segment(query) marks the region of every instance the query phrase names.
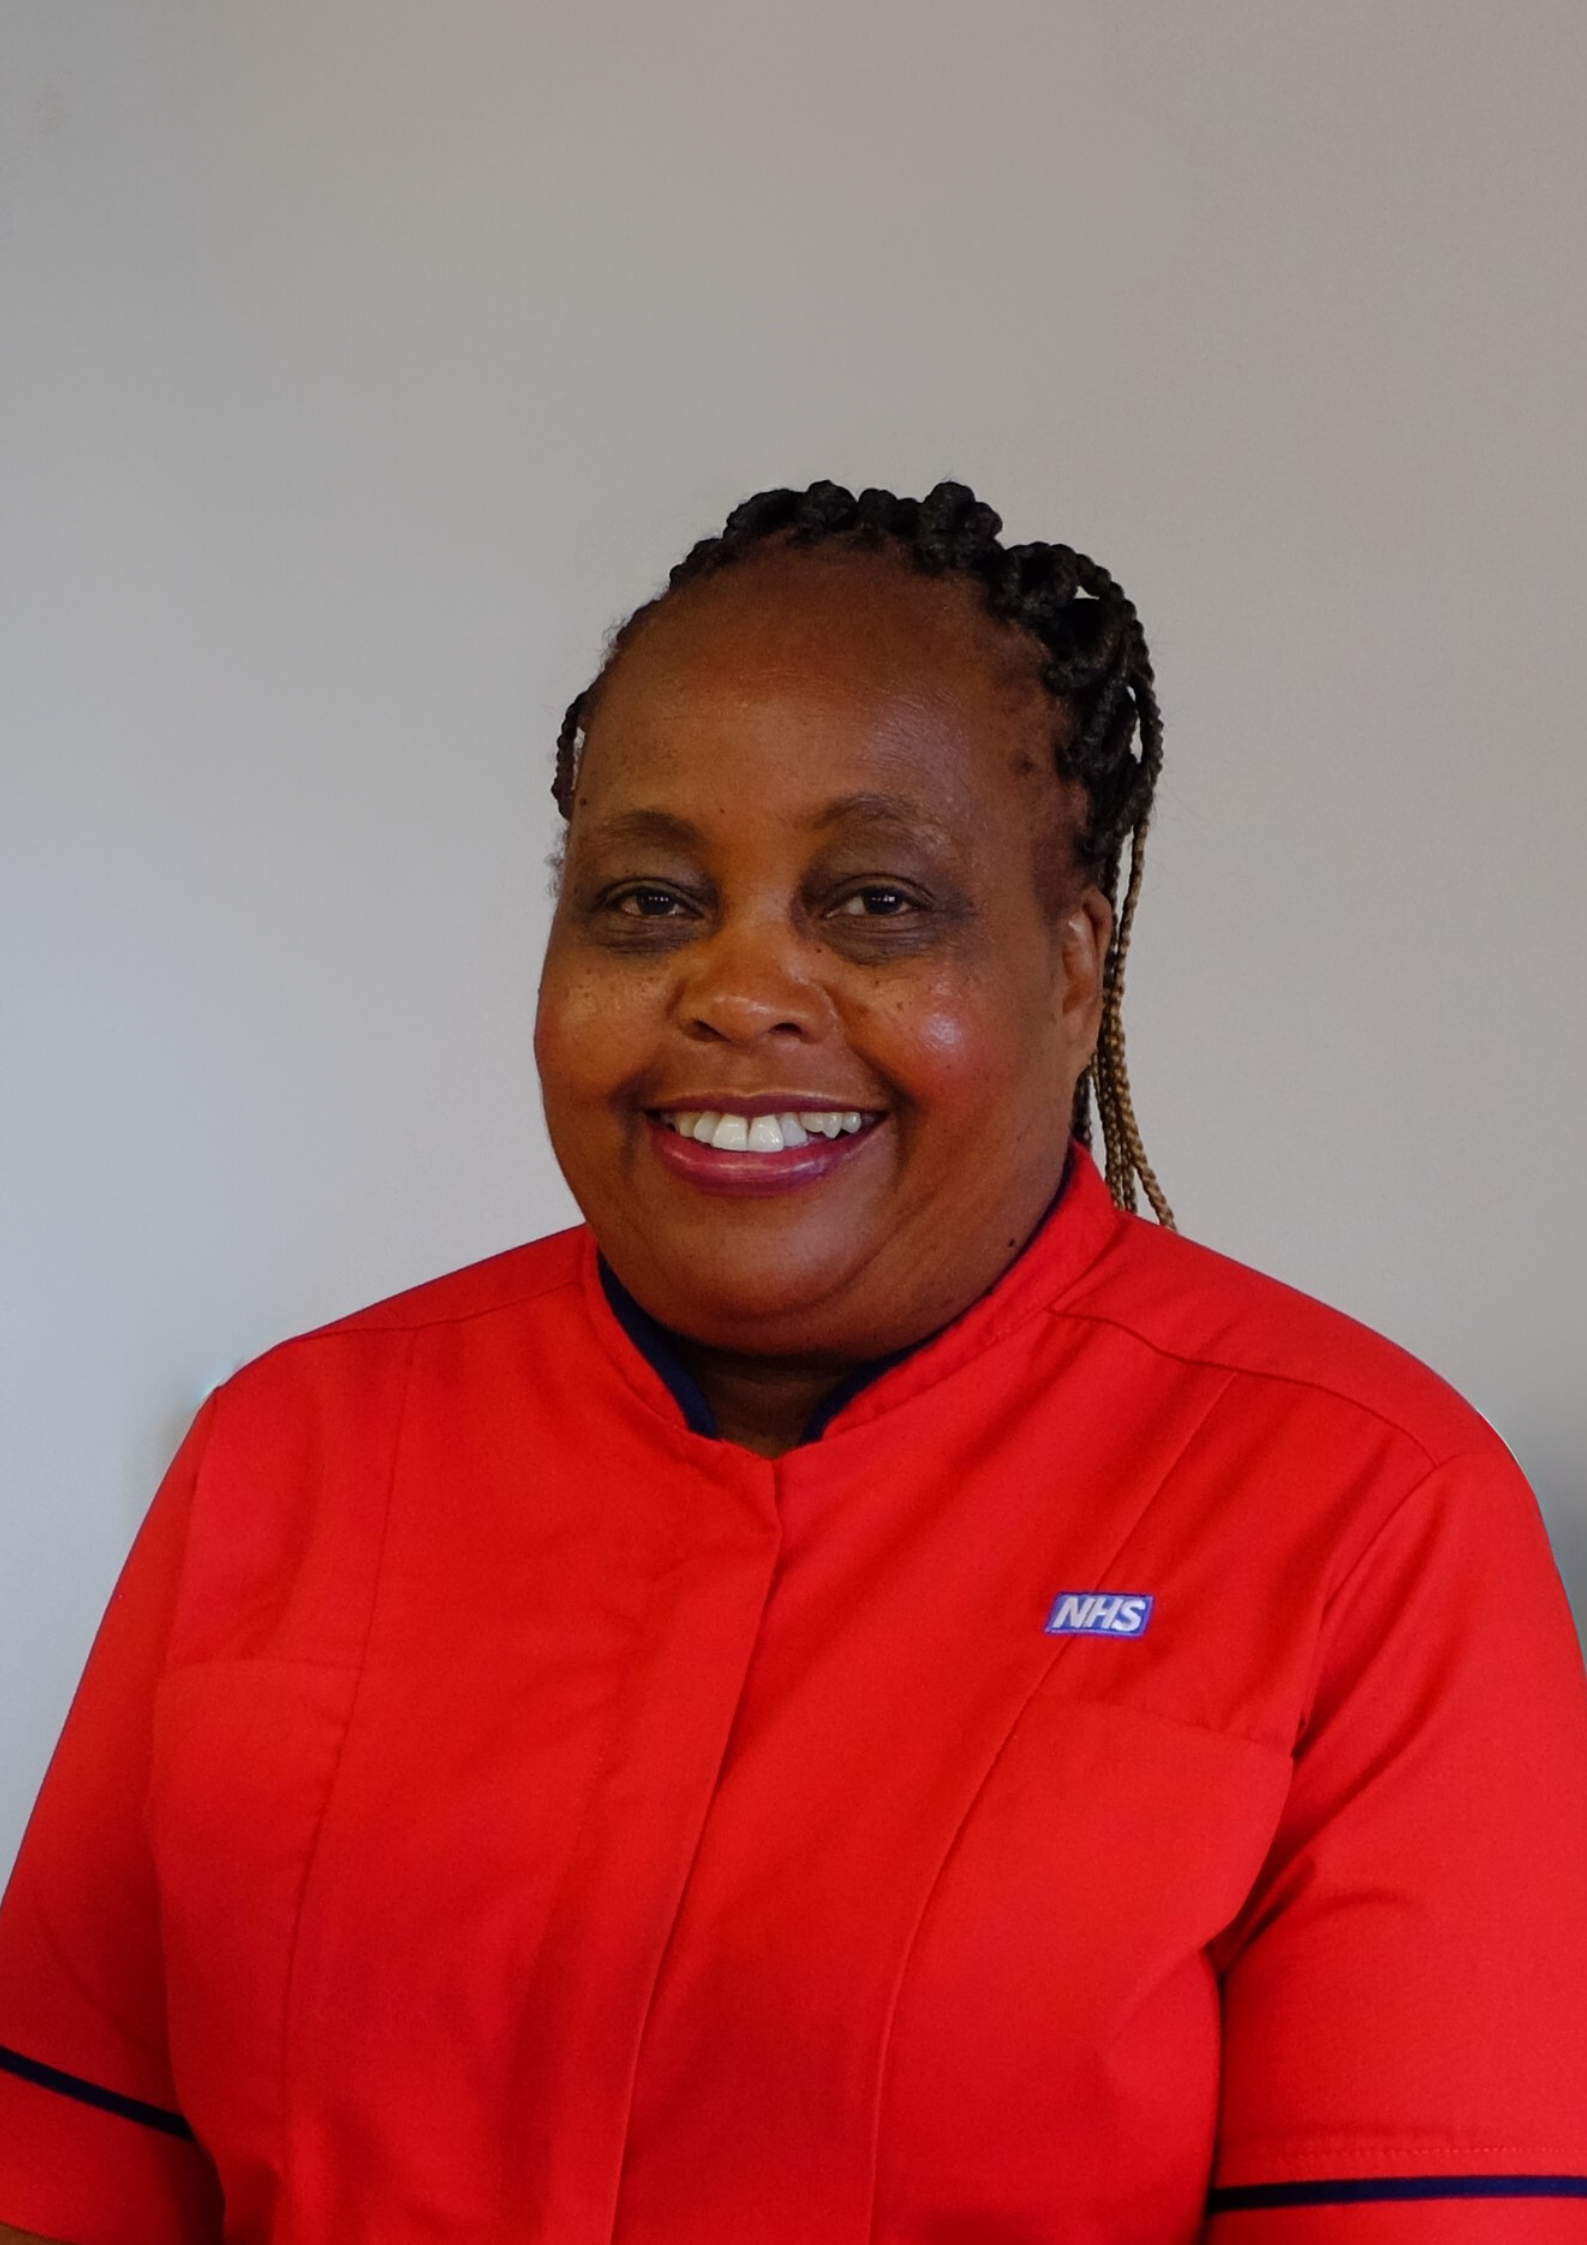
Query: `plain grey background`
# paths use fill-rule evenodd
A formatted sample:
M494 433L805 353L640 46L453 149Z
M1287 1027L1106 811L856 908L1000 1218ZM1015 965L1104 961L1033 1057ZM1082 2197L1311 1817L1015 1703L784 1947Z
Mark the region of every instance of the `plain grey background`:
M1145 616L1166 700L1170 759L1130 978L1131 1059L1148 1145L1188 1230L1381 1326L1454 1379L1505 1434L1540 1489L1567 1575L1587 1594L1583 1163L1587 782L1577 709L1587 550L1583 253L1587 28L1578 0L1098 0L516 0L6 0L0 15L0 517L4 578L0 920L4 1409L0 1484L0 1864L7 1862L115 1571L166 1458L207 1384L279 1336L571 1218L539 1120L528 1033L547 899L552 737L608 626L749 488L822 475L916 491L954 473L1001 507L1012 535L1067 538L1109 563Z

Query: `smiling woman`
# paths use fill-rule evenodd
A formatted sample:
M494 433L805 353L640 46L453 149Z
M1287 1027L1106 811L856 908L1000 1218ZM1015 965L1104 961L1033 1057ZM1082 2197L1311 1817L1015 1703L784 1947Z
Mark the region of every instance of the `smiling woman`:
M965 583L862 550L777 546L677 593L627 634L586 714L561 892L542 984L537 1049L553 1146L610 1263L628 1288L679 1333L726 1433L772 1455L791 1445L823 1390L863 1360L915 1343L959 1314L996 1279L1054 1197L1066 1155L1068 1117L1097 1036L1113 912L1074 844L1084 797L1053 759L1055 714L1037 641L988 615ZM766 1424L720 1415L746 1357L763 1368L752 1385ZM803 1116L832 1116L837 1135L790 1148L782 1117L808 1142ZM714 1117L710 1138L678 1131L681 1115Z
M1135 1121L1124 1062L1122 986L1162 737L1142 627L1108 573L1065 546L1003 547L994 514L955 484L917 501L821 486L751 499L625 627L561 731L555 788L569 827L535 1030L549 1131L586 1221L282 1346L210 1399L163 1486L102 1630L0 1917L0 2212L76 2245L436 2245L1038 2245L1421 2245L1587 2236L1587 1705L1573 1632L1531 1496L1491 1430L1432 1375L1359 1326L1175 1236Z

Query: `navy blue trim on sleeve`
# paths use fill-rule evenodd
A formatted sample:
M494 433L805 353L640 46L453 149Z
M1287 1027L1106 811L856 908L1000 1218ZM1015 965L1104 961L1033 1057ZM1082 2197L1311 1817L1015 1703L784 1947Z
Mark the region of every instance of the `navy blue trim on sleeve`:
M1463 2200L1587 2199L1587 2175L1500 2174L1372 2177L1271 2183L1214 2188L1208 2196L1208 2216L1235 2212L1329 2205Z
M0 2071L91 2106L183 2140L194 2141L192 2128L180 2114L103 2087L0 2045Z

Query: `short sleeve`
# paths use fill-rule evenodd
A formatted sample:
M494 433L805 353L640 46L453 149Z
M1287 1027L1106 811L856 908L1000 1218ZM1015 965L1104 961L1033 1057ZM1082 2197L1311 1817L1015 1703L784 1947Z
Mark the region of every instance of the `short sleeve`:
M156 1885L143 1822L150 1770L152 1705L176 1598L193 1485L209 1422L202 1411L164 1481L117 1584L38 1799L0 1911L0 2220L78 2245L213 2245L221 2236L220 2199L214 2173L177 2109L166 2048L164 1992Z
M1587 1699L1578 1644L1533 1496L1498 1443L1433 1468L1375 1536L1331 1600L1288 1801L1257 1888L1214 1957L1221 1977L1226 2055L1208 2245L1558 2245L1587 2242Z

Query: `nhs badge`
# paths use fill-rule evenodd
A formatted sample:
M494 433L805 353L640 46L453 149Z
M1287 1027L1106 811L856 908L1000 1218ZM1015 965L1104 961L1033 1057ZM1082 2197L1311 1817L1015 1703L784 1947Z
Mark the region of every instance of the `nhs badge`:
M1045 1633L1059 1635L1090 1635L1136 1638L1145 1631L1155 1603L1151 1595L1066 1592L1058 1595L1045 1624Z

